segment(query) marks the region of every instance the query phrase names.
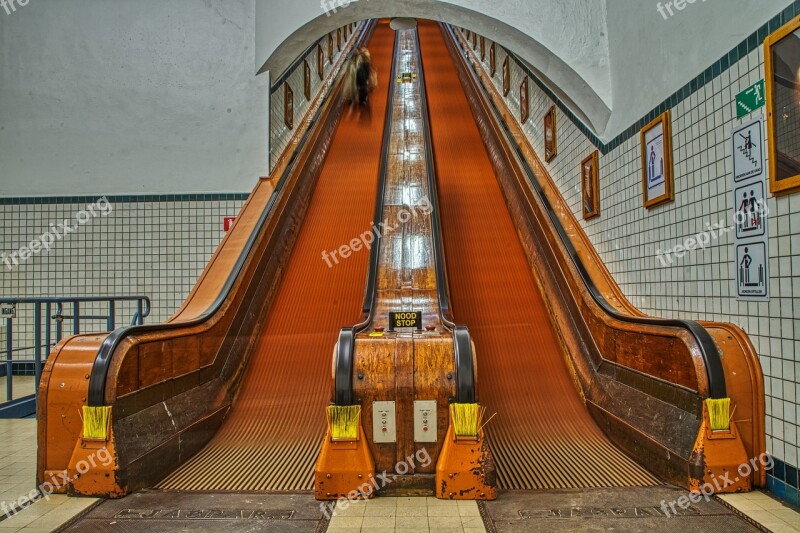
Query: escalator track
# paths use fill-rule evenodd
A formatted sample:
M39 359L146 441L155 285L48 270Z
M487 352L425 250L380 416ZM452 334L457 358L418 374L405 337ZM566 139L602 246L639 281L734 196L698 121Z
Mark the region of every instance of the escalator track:
M273 304L258 336L237 396L224 424L207 446L161 482L157 488L171 490L202 491L304 491L313 489L313 468L325 430L324 407L330 399L330 353L341 324L359 320L369 256L363 252L337 262L323 260L322 252L335 250L370 228L375 198L382 141L383 119L386 109L394 36L387 21L379 21L368 45L379 76L378 88L371 97L370 111L345 112L336 132Z
M440 196L442 228L454 317L469 327L477 346L479 401L496 415L486 426L495 460L500 489L555 489L657 485L657 479L612 445L592 419L577 390L550 319L542 293L524 251L439 27L431 21L419 25L419 30Z

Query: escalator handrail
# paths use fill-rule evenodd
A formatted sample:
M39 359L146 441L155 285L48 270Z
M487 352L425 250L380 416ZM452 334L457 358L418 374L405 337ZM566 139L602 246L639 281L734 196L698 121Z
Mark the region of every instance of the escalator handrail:
M353 326L341 328L336 346L334 365L334 404L342 406L355 404L356 400L353 395L353 376L355 341L356 334L367 329L372 322L377 292L377 276L380 259L380 249L383 235L382 231L376 233L373 243L371 244L364 301L362 307L362 317L360 322ZM395 32L395 38L390 71L381 150L378 173L378 181L372 228L378 228L382 222L385 202L385 193L393 112L393 103L396 81L396 66L395 55L400 37Z
M173 322L123 327L117 329L108 334L99 349L93 364L88 386L87 405L92 406L101 406L105 404L105 388L114 352L123 340L134 335L156 332L161 332L196 326L206 322L218 312L228 298L248 259L255 249L255 245L290 175L294 172L298 156L313 133L314 128L309 127L301 138L295 150L276 184L265 207L259 217L223 286L214 300L204 312L193 319L181 322ZM367 41L377 22L372 20L364 26L355 45L349 55L362 43ZM316 123L325 106L320 105L310 123ZM324 98L328 98L336 84L331 84Z
M513 148L528 179L545 210L581 280L596 304L608 315L617 320L633 324L676 328L686 330L695 341L702 357L706 371L708 383L708 394L710 398L726 398L726 387L725 376L718 348L708 331L695 321L690 320L632 316L618 312L605 298L594 282L557 215L519 145L514 138L496 106L489 97L485 101L492 109L496 120L501 126L505 134L507 145ZM439 24L447 31L453 43L463 51L451 25ZM472 71L473 79L477 85L483 86L470 62L466 61Z
M381 157L379 164L378 183L373 221L373 228L378 228L383 221L386 180L387 174L393 111L393 99L395 91L396 63L394 59L394 54L397 49L399 38L396 32L389 79L389 88L384 123ZM356 332L362 331L368 327L372 320L377 290L377 275L380 258L380 247L384 233L381 231L376 234L370 249L369 265L364 302L362 306L362 320L354 326Z
M426 166L431 209L431 218L433 255L436 272L439 312L442 323L453 333L455 368L456 366L456 393L455 402L460 403L472 403L476 402L474 361L471 338L467 326L454 324L450 304L448 279L442 237L442 229L439 205L438 184L428 106L427 91L418 29L415 33L418 65L418 82L420 86L420 106L424 133L426 156Z

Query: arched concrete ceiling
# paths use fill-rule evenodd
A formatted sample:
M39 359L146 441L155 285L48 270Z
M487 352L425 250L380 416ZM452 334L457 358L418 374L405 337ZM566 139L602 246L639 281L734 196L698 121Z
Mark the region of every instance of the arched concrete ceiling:
M605 0L572 0L565 2L549 0L494 0L489 10L481 0L361 0L333 10L336 0L323 6L324 0L295 0L288 5L275 6L274 0L258 0L256 6L256 66L259 72L269 71L275 75L282 73L301 52L322 35L347 23L372 18L403 16L429 19L447 22L473 30L512 50L531 65L541 77L559 93L594 130L603 131L610 117L611 89L608 55L608 44L605 20Z
M733 48L775 14L791 4L792 0L662 0L658 2L639 0L357 0L326 14L326 8L345 3L340 0L293 0L279 3L275 0L256 0L256 71L278 75L304 50L320 36L347 23L370 18L404 16L443 21L470 29L503 45L525 61L601 140L608 141L625 130Z

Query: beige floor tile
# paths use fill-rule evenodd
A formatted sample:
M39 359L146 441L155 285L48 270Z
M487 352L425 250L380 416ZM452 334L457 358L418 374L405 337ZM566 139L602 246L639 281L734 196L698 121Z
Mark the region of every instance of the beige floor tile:
M384 505L380 506L368 506L364 510L364 517L395 517L397 509L395 506Z
M760 510L758 511L747 511L745 514L759 523L765 525L768 523L782 522L782 520L778 518L769 511L767 510Z
M428 506L428 517L460 517L460 514L458 506Z
M479 516L461 516L461 523L463 528L474 528L483 527L483 519Z
M362 527L363 517L357 516L352 516L350 517L335 517L330 521L329 530L333 530L330 528L356 528L360 529Z
M397 517L396 519L395 528L399 530L400 529L423 529L427 531L429 526L428 517L422 516L415 516L413 517Z
M41 517L37 516L27 516L22 513L17 513L9 518L2 521L0 521L0 529L19 529L26 526Z
M364 516L362 524L362 529L372 528L376 528L395 529L395 517Z
M441 529L456 529L460 530L463 528L460 517L444 516L428 516L429 527L432 529L436 528Z
M347 502L345 502L336 507L333 513L333 517L346 517L363 516L365 511L366 507L365 505L352 505Z
M398 519L402 517L428 517L428 511L427 507L424 503L421 505L416 506L404 505L398 506L396 510L396 515Z
M396 498L390 497L379 497L368 500L366 503L366 508L375 507L390 508L394 508L397 506L397 502Z
M464 516L480 516L480 511L478 507L477 502L469 500L462 500L458 502L459 515Z
M784 506L782 509L772 510L772 514L776 516L782 520L790 524L794 524L800 527L800 514L792 509Z

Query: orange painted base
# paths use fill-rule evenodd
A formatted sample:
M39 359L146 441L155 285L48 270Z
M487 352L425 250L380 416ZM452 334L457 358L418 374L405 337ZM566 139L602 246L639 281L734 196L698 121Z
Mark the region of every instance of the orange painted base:
M720 493L749 492L752 488L753 474L757 472L753 467L748 457L734 421L731 419L729 431L712 431L707 406L703 406L703 420L690 458L691 470L689 480L689 489L694 493ZM764 468L757 461L757 468Z
M371 498L376 493L375 464L369 446L364 437L364 432L360 421L357 440L351 441L333 441L328 427L315 469L315 499L320 500L333 500L343 498L354 500Z
M119 483L119 467L114 446L113 433L109 426L109 440L88 439L80 438L70 460L68 470L69 482L68 491L69 495L77 495L110 498L119 498L127 495L128 489Z
M436 497L442 499L479 500L493 500L497 498L496 479L494 465L488 445L482 430L476 438L456 438L453 427L451 422L436 466Z

